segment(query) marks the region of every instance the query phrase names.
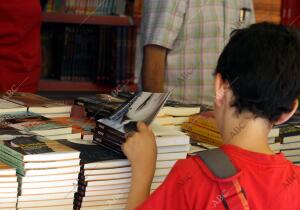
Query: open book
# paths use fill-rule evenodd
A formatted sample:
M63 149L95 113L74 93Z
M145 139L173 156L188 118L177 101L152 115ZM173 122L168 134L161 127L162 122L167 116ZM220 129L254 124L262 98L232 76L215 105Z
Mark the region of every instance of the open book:
M170 94L171 93L159 93L141 92L137 92L131 99L126 102L108 118L98 120L99 123L116 130L124 134L135 130L135 123L141 121L148 125L150 125L153 120L156 116L167 100Z
M95 133L94 137L93 142L109 149L117 152L122 154L121 146L125 139L126 134L137 130L136 123L139 122L143 122L149 126L166 102L171 92L164 93L137 92L133 97L128 100L121 106L112 114L107 118L97 120L97 125L95 129Z

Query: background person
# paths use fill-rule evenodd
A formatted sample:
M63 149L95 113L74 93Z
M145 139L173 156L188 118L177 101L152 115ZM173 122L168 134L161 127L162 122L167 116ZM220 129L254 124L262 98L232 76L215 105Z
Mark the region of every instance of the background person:
M252 0L148 0L144 2L141 35L141 45L143 49L142 85L143 91L156 92L160 92L173 90L171 98L182 102L212 104L214 99L213 82L213 71L217 62L218 57L227 41L232 30L236 28L247 26L255 20Z

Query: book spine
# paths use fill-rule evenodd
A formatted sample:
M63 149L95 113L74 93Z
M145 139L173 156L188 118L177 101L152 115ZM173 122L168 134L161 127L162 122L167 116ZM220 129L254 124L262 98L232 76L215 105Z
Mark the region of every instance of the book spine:
M24 160L23 159L23 155L12 149L8 147L3 144L0 144L0 151L6 153L6 154L10 154L12 156L16 159L20 161Z
M9 155L10 154L1 153L0 158L0 160L6 164L7 164L15 168L16 168L16 172L19 174L24 175L24 167L22 162L18 162L15 158Z
M114 129L100 122L97 122L96 125L97 126L95 130L96 131L97 131L97 127L101 129L103 130L101 131L104 131L114 135L122 139L125 139L125 134L120 132L120 131Z
M94 141L94 143L107 149L118 154L124 154L118 150L117 150L113 147L112 147L109 145L105 144L101 142Z
M113 149L113 150L119 152L117 153L122 153L122 151L121 146L123 145L113 140L111 140L103 136L104 137L95 136L93 140L93 142L97 144L104 145Z
M104 138L114 142L120 145L121 145L125 142L125 138L121 138L110 132L104 131L106 130L99 129L95 129L94 133L95 133L94 137Z

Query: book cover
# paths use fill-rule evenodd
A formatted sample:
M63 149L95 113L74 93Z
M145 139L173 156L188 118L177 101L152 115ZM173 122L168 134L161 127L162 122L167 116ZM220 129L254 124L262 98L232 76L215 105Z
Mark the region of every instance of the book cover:
M49 140L44 137L40 136L33 135L26 137L17 137L12 140L5 140L7 141L0 140L0 149L1 153L9 154L18 160L25 162L36 162L53 161L65 159L74 159L79 158L79 154L80 152L64 144L65 140Z
M152 124L151 123L165 103L171 93L170 92L166 93L157 93L143 92L139 92L135 94L134 98L127 103L122 105L123 106L108 118L99 120L97 121L120 132L125 134L125 133L133 131L136 129L134 123L141 121L148 125Z
M124 159L125 157L110 150L103 147L100 147L95 144L91 143L92 142L88 143L85 141L76 141L68 140L70 141L66 141L60 142L63 144L75 150L80 151L80 155L81 163L83 164L97 162L102 161L113 160Z

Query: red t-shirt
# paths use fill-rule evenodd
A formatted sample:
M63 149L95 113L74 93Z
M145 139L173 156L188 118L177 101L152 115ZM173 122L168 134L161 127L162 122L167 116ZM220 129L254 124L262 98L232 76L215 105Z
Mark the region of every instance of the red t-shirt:
M224 145L222 148L239 171L238 175L242 187L244 188L250 208L250 210L300 210L300 167L292 165L282 154L272 155L268 155L247 151L232 145ZM215 180L211 173L200 159L196 157L178 161L165 181L150 197L147 201L138 208L138 210L224 210L225 208L218 198L220 194L220 190L214 180Z
M0 2L0 92L5 92L9 90L15 91L32 92L37 92L38 81L40 75L41 61L40 35L41 15L40 0L6 0Z

